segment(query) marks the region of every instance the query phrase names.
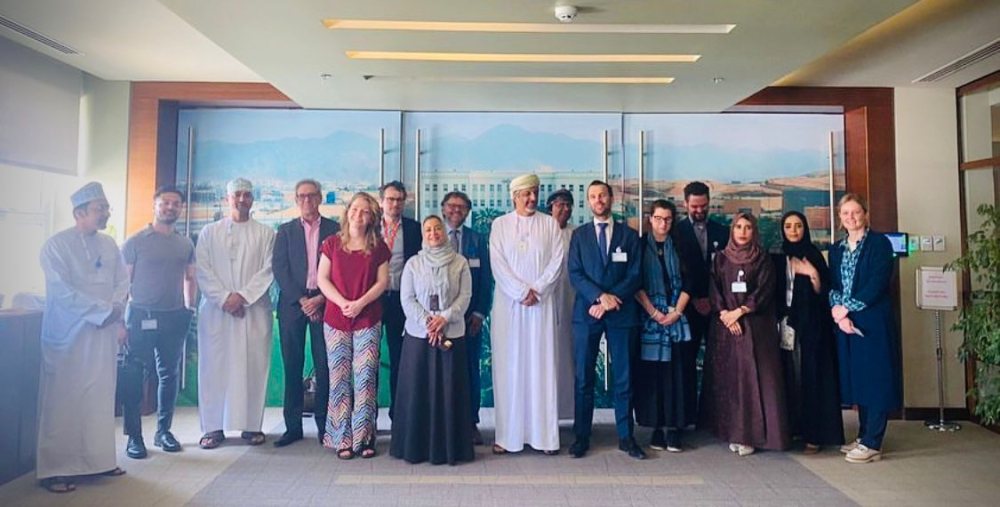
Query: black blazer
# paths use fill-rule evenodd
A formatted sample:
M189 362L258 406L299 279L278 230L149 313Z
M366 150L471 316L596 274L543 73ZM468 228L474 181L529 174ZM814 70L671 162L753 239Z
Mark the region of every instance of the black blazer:
M273 252L272 263L274 278L279 287L278 310L279 314L291 311L290 315L296 316L300 314L299 299L305 295L308 269L304 229L298 217L279 226L276 236ZM320 216L319 245L327 238L340 230L340 226L337 222ZM317 255L317 266L319 259Z
M403 242L404 265L412 256L417 254L422 248L422 227L418 221L405 217L401 217L402 222Z
M570 281L576 292L572 322L592 324L599 322L589 315L588 310L602 293L611 293L623 301L620 309L606 314L604 320L610 327L630 327L638 324L638 305L634 297L641 284L641 250L637 233L622 222L615 222L610 240L607 264L602 263L595 227L592 221L576 228L572 234L568 257L568 270ZM613 262L612 256L617 250L627 255L627 262Z
M709 296L709 288L713 253L721 251L728 245L729 232L726 227L712 220L707 220L707 252L703 257L691 219L687 217L676 222L672 230L672 234L677 248L680 261L685 269L685 275L688 279L690 290L690 298L705 298ZM693 309L693 305L688 307Z
M462 241L460 254L469 260L472 280L472 294L470 303L466 313L466 317L475 312L480 313L484 318L490 314L493 296L493 280L487 239L467 226L463 226L461 230Z

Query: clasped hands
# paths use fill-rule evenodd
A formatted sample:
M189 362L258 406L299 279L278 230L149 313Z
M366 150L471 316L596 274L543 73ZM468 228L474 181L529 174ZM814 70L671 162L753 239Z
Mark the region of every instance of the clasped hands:
M245 306L247 302L243 296L236 292L231 292L226 298L222 306L223 311L237 318L243 318L245 314Z
M742 306L732 310L721 310L719 313L719 318L722 323L730 333L735 336L739 336L743 334L742 327L738 320L748 312Z
M311 298L304 296L299 299L299 303L303 313L308 317L311 322L317 322L322 319L324 306L326 301L325 297L321 294Z
M447 324L447 320L442 315L431 315L427 317L425 326L428 334L428 345L436 347L440 345L444 339L444 329Z
M858 334L857 329L854 325L852 320L848 317L849 311L844 305L835 305L831 310L831 314L835 322L841 330L846 334Z
M664 313L655 308L653 312L650 316L654 321L663 326L668 326L672 325L678 321L682 315L680 311L675 310L667 313Z
M588 314L595 319L600 320L607 312L619 310L623 302L616 296L609 293L602 293L597 300L588 310Z

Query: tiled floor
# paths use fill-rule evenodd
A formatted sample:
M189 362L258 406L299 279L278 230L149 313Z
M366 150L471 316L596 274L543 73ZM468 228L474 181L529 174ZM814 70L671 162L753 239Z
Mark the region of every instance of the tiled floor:
M38 488L30 473L0 488L0 505L130 506L135 505L406 505L493 505L508 507L531 505L812 505L998 505L1000 497L1000 436L971 424L955 434L939 434L926 430L920 422L892 422L886 443L887 459L870 465L851 465L833 448L813 457L795 453L761 453L741 459L732 454L722 444L701 433L688 438L692 448L682 454L650 453L650 459L637 463L615 449L610 412L598 414L594 451L582 460L572 460L565 453L551 458L529 451L513 456L493 456L487 447L477 448L477 461L456 467L420 465L412 466L387 456L388 436L379 436L379 458L343 462L308 439L281 450L266 444L252 449L234 437L213 452L196 449L198 417L193 409L181 409L175 420L175 433L187 447L184 452L170 456L151 446L148 460L126 459L121 438L119 463L130 472L122 478L103 478L81 483L76 492L66 495L53 495ZM270 440L281 431L280 409L267 409L264 426L272 429ZM566 427L561 438L567 446L572 439ZM640 443L647 441L648 432L640 430ZM483 427L492 426L486 409ZM846 415L849 428L855 426L852 415ZM151 428L155 422L149 417L144 423ZM383 413L382 428L389 427Z

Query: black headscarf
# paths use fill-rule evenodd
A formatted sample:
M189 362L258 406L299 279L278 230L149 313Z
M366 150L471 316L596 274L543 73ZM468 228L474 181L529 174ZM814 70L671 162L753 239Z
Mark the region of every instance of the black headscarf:
M817 249L812 242L810 230L806 217L801 213L797 211L789 211L782 215L780 223L782 238L782 250L788 256L799 258L806 258L812 262L811 254L814 250L819 253ZM784 225L787 219L792 216L798 217L803 225L803 235L801 240L797 242L790 242L784 232Z

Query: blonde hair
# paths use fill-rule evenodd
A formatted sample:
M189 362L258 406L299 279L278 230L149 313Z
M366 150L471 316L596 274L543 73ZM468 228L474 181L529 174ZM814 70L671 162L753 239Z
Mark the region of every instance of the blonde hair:
M869 209L867 200L861 195L857 193L850 192L845 194L839 199L837 207L838 213L838 221L839 219L839 211L845 203L853 202L857 203L862 208L865 213L865 227L870 226ZM846 230L841 222L839 225L839 229Z
M343 211L341 217L341 222L342 226L338 234L341 241L341 247L344 251L348 251L348 245L351 240L349 219L348 217L351 206L358 200L364 200L368 205L371 215L371 221L364 233L364 253L367 254L373 251L378 243L381 239L381 230L382 216L380 207L377 200L369 194L362 192L354 194Z

